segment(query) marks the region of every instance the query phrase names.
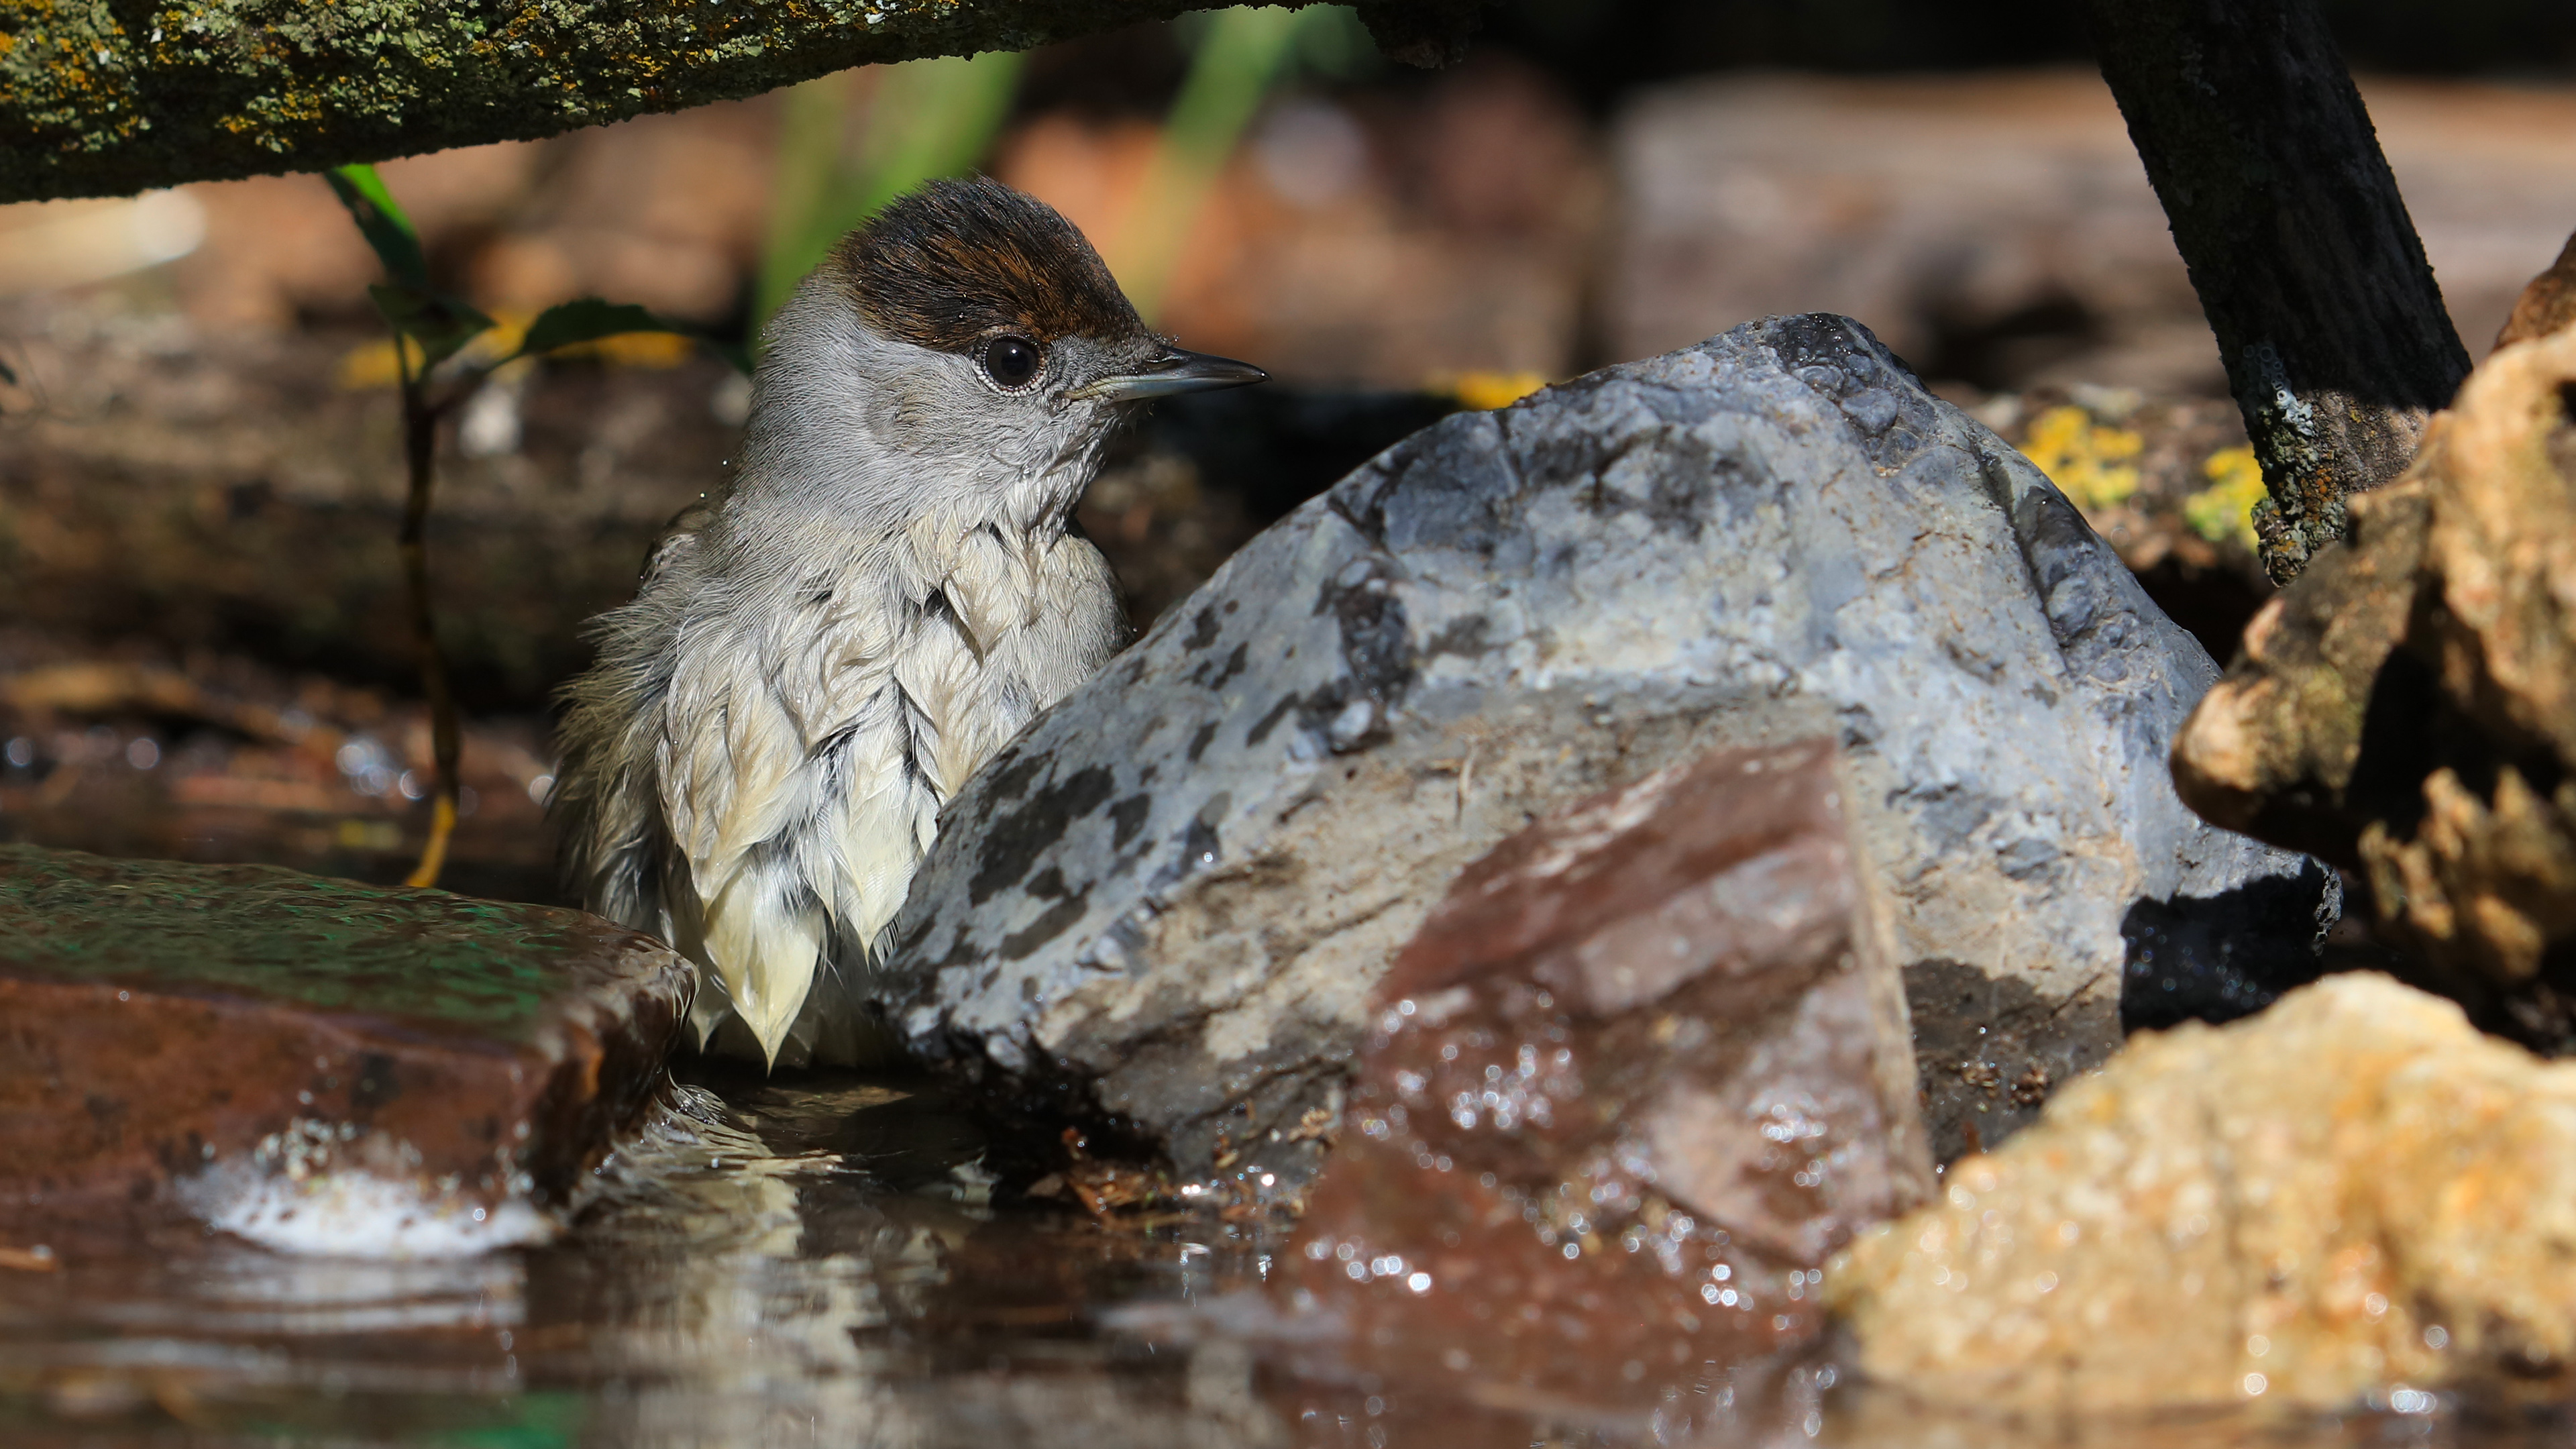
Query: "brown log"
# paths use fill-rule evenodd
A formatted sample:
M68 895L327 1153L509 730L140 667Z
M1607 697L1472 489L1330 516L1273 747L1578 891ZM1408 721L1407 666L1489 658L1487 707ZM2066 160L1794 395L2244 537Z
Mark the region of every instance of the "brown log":
M585 126L738 98L863 64L1031 47L1095 31L1169 18L1209 0L754 0L715 6L695 0L371 0L317 7L286 0L209 0L185 6L144 7L103 0L56 0L56 4L0 6L0 202L126 193L183 182L302 171L503 140L538 138ZM1360 12L1389 55L1413 65L1454 60L1475 20L1476 0L1372 0Z

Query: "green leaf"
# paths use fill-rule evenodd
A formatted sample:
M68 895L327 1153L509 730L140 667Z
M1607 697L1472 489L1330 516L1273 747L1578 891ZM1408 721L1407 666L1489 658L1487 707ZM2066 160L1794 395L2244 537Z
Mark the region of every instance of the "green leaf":
M352 165L332 169L323 176L351 215L391 279L398 285L424 290L429 286L425 260L417 232L372 166Z
M419 344L425 356L424 368L433 368L456 353L477 336L495 327L494 320L466 303L423 287L371 285L368 293L382 316L400 337L408 337Z
M634 304L613 304L597 298L583 298L549 307L531 322L519 350L524 355L534 355L611 336L642 332L688 333L688 329L662 320L645 308Z

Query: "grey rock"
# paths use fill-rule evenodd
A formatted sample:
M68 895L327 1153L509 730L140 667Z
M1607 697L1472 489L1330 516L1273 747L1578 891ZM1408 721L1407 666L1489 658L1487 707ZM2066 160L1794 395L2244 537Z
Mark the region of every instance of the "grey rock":
M1853 828L1887 877L1936 1153L1999 1140L2044 1092L2115 1046L2130 945L2182 932L2239 984L2242 1010L2313 971L2313 915L2326 879L2306 860L2206 826L2177 802L2166 769L2169 736L2217 671L2033 466L1921 384L1857 322L1817 314L1748 324L1701 345L1561 384L1503 412L1455 416L1394 447L1251 543L1129 653L1033 726L957 797L900 919L878 997L912 1049L1041 1115L1111 1122L1192 1172L1252 1170L1301 1181L1321 1152L1311 1127L1336 1108L1371 988L1461 867L1553 806L1713 748L1838 736L1859 789Z

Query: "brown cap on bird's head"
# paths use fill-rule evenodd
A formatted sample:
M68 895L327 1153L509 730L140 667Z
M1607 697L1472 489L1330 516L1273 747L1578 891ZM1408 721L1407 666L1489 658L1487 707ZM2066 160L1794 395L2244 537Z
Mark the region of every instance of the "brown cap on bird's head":
M990 179L937 180L892 202L834 249L830 262L864 319L882 333L933 350L963 353L997 332L1016 333L1043 344L1074 335L1110 340L1144 339L1151 335L1099 256L1076 228L1048 205Z

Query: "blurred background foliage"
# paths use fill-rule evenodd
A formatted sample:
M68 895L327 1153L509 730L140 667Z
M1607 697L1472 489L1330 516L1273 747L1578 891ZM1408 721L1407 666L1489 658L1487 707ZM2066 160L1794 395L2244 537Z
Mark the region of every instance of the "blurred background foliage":
M836 242L890 199L932 178L966 174L984 165L1013 110L1023 56L989 52L970 59L935 59L836 74L793 88L781 98L770 226L751 315L762 323ZM1347 81L1378 61L1365 30L1349 6L1321 6L1298 10L1252 6L1186 14L1169 27L1171 44L1188 57L1138 191L1112 227L1094 240L1149 323L1155 317L1180 248L1219 173L1254 115L1276 87L1303 74Z
M1680 346L1764 313L1828 309L1861 318L1939 390L2048 463L2172 614L2223 653L2268 589L2246 550L2244 436L2189 282L2070 6L2030 0L1502 0L1463 64L1428 74L1383 62L1349 7L1209 11L1027 52L860 70L763 97L527 142L408 157L377 169L416 227L420 290L491 322L451 359L434 420L437 505L423 526L463 728L452 886L506 896L549 892L547 692L586 660L578 622L628 595L645 545L680 506L722 485L750 398L737 358L788 289L847 227L920 178L980 170L1049 201L1089 235L1160 331L1270 368L1275 385L1169 404L1124 439L1079 514L1149 624L1254 533L1391 441L1458 408L1502 406L1542 382ZM360 878L400 879L420 850L439 774L395 548L408 500L403 440L424 414L367 291L389 274L320 177L289 175L108 200L0 207L0 835L144 855L280 860ZM2559 0L2326 0L2462 335L2475 356L2576 222L2576 7ZM706 340L628 332L509 361L547 310L589 296L642 307Z
M940 58L831 74L789 89L779 99L773 198L752 313L764 322L837 240L891 199L929 179L966 173L982 163L1009 112L1022 58L1017 53L993 52L971 58Z

